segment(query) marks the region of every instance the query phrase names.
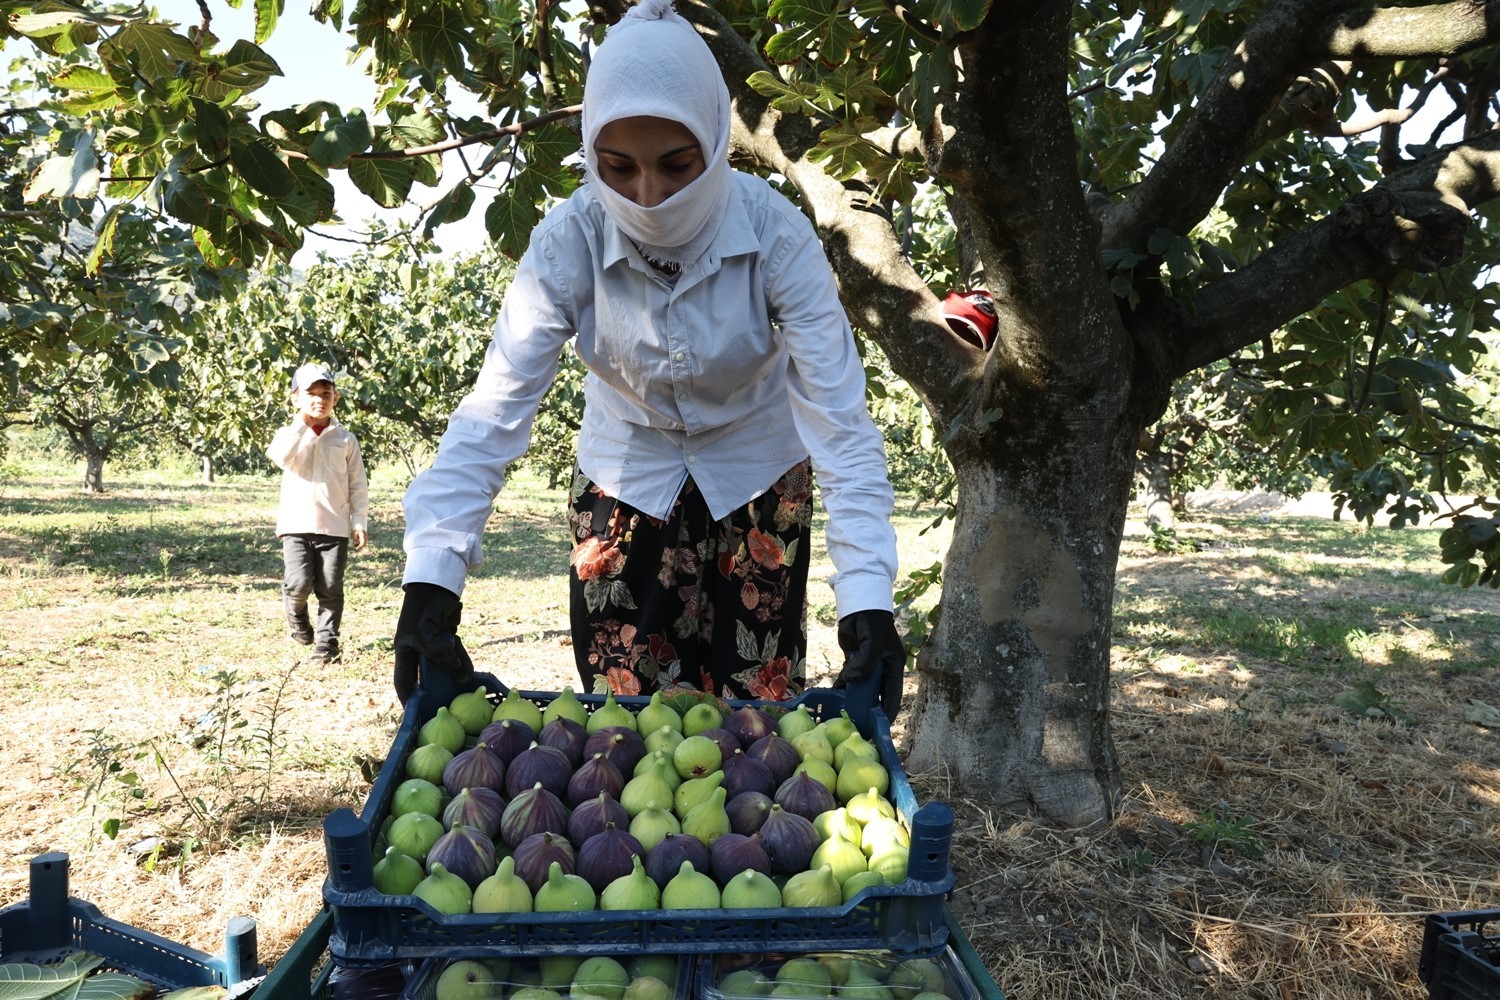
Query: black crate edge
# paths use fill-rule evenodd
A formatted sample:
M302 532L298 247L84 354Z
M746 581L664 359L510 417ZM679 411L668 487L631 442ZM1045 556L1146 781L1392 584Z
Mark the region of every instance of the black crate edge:
M1429 1000L1494 1000L1500 996L1500 909L1430 914L1426 919L1422 948L1418 965L1418 977L1428 988Z
M263 969L256 962L256 922L246 916L231 919L226 930L226 946L223 955L211 956L152 933L105 917L96 905L68 896L69 856L63 852L47 852L30 861L30 893L28 899L0 910L0 962L48 964L80 951L104 958L105 968L148 981L156 987L156 995L192 987L221 986L232 997L248 996Z

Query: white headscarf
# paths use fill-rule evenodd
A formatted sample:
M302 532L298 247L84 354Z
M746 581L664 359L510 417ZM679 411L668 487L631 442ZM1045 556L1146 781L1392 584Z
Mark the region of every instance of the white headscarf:
M590 65L584 89L582 128L586 167L593 178L592 193L616 225L649 256L663 262L689 264L706 250L719 229L728 203L731 175L728 160L730 98L720 70L706 43L688 21L676 13L669 0L642 0L609 30ZM637 116L650 116L675 121L685 126L699 142L707 166L703 174L657 206L646 208L617 193L600 179L595 144L601 128L615 120Z

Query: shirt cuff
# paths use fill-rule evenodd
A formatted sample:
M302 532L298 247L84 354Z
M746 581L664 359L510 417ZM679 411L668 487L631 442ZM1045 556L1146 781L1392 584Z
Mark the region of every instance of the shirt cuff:
M419 548L408 551L406 567L402 582L406 584L416 582L435 584L444 588L459 596L463 593L467 571L467 567L462 557L446 549Z
M830 582L835 594L836 612L839 618L864 610L877 610L894 611L893 581L878 575L843 573L836 574Z

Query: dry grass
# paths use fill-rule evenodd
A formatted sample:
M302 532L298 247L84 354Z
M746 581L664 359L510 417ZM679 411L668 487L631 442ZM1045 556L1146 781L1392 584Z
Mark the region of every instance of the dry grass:
M914 776L920 796L952 802L959 816L953 854L958 881L952 908L1012 1000L1425 997L1415 971L1424 913L1497 906L1500 887L1500 734L1463 720L1469 698L1496 703L1500 595L1424 588L1421 568L1397 572L1411 553L1326 535L1326 525L1217 518L1182 529L1206 542L1201 551L1171 558L1154 555L1135 531L1122 562L1113 723L1125 784L1119 816L1103 828L1075 832L992 811L938 774ZM274 962L318 909L324 869L320 819L339 806L359 808L398 723L387 675L400 563L397 492L380 489L374 546L351 573L348 654L343 665L313 666L281 637L277 591L279 556L268 536L273 489L263 481L196 487L144 481L117 487L104 504L81 499L60 480L32 479L0 486L0 661L15 693L1 713L0 903L25 897L27 859L52 848L71 853L73 891L113 917L213 953L231 916L255 916L262 958ZM570 681L554 496L519 489L491 521L491 561L471 585L465 632L482 668L519 687L554 691ZM1205 641L1238 626L1230 612L1307 625L1318 617L1349 628L1297 633L1278 655ZM91 794L79 771L91 753L139 768L145 798ZM1333 699L1359 680L1370 680L1412 723L1350 716ZM811 665L825 680L832 668L831 609L814 607ZM910 566L927 565L941 537L915 537L926 516L903 523ZM245 727L215 739L215 702ZM100 836L100 820L115 813L129 821L117 841ZM130 848L156 836L164 848L151 865ZM1255 549L1257 531L1280 540L1278 554ZM171 771L129 748L149 742ZM1318 560L1288 568L1299 543ZM206 800L202 819L184 804L193 796Z

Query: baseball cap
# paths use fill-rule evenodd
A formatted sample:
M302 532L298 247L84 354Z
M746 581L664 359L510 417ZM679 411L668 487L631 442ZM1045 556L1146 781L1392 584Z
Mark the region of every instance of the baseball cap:
M992 346L998 326L998 319L991 294L982 290L949 292L942 304L944 316L950 328L964 338L987 351Z
M335 382L332 370L326 365L319 363L308 363L299 367L292 376L291 387L293 391L305 390L318 381L325 381L331 384Z

